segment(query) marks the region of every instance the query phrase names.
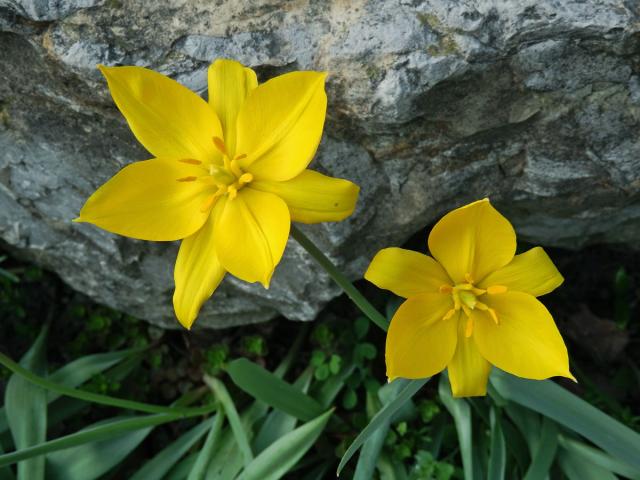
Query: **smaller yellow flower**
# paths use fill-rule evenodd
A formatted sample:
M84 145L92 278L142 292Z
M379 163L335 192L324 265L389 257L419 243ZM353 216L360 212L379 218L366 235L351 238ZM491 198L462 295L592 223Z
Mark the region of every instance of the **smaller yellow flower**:
M326 111L325 72L289 72L259 85L254 71L234 61L219 59L208 70L209 95L208 102L170 78L141 67L99 67L107 80L112 97L127 121L133 133L154 158L129 164L98 189L85 203L76 221L91 223L108 231L133 238L155 241L182 240L174 269L175 289L173 300L176 316L183 326L190 329L203 303L213 294L227 272L247 282L259 282L268 287L275 268L281 259L288 239L291 221L310 223L342 220L353 212L359 192L358 186L346 180L329 177L307 168L314 156L322 135Z
M536 247L516 256L516 237L513 227L490 203L487 198L454 210L443 217L434 227L428 239L429 249L434 258L412 251L396 248L383 249L374 257L364 277L378 286L407 299L392 318L386 341L387 376L392 380L398 377L415 379L429 377L447 368L454 397L485 395L491 364L516 376L533 379L545 379L556 375L574 379L570 372L566 347L550 313L535 297L551 292L563 282L563 278L542 248Z

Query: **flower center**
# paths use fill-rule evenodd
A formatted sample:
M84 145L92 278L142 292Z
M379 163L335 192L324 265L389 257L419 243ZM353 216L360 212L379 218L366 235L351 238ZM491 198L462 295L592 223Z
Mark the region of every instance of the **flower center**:
M443 320L448 320L461 310L466 314L465 337L470 337L473 332L473 320L472 311L476 309L487 312L496 324L499 324L499 319L494 309L489 307L478 299L485 295L493 295L507 292L507 287L500 285L496 285L483 289L475 287L473 278L468 272L465 276L465 282L454 285L454 286L446 284L440 287L440 292L444 294L451 294L453 302L453 308L448 311L443 318Z
M180 182L203 181L211 184L213 189L211 194L206 198L201 207L201 211L205 212L211 208L219 197L226 195L232 201L237 195L238 191L248 184L253 181L253 174L243 171L238 161L245 158L247 154L236 155L232 160L229 156L223 140L218 137L213 137L213 143L223 156L223 165L210 164L208 167L202 167L206 174L201 176L190 176L177 179ZM195 165L202 165L201 161L193 159L181 159L180 162Z

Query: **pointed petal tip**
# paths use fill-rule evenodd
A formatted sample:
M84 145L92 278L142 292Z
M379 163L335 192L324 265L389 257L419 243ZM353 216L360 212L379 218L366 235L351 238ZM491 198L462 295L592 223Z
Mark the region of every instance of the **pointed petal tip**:
M79 216L71 220L74 223L84 223L84 220Z

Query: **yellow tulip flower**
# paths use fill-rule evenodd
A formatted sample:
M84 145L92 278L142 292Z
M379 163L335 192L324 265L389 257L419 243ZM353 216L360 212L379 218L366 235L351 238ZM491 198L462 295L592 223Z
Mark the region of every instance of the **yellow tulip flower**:
M209 96L208 102L170 78L142 67L99 67L107 80L112 97L138 140L155 158L128 165L102 186L87 200L77 221L91 223L108 231L133 238L155 241L182 240L174 270L175 290L173 301L178 320L187 328L191 327L202 305L213 293L227 272L247 282L260 282L267 288L287 242L291 221L310 223L341 220L353 213L359 190L358 186L346 180L329 177L306 168L314 156L321 138L326 111L325 73L308 71L284 74L259 85L254 71L232 60L217 60L208 69Z
M544 379L554 376L574 377L570 374L566 347L550 313L536 298L552 291L563 282L563 278L542 248L536 247L516 256L516 235L509 221L485 199L454 210L446 215L435 225L428 238L428 246L433 257L400 248L384 248L373 259L365 275L366 280L407 299L399 308L391 321L386 342L387 374L390 380L399 377L414 379L429 377L447 368L454 397L485 395L491 364L516 376L533 379Z

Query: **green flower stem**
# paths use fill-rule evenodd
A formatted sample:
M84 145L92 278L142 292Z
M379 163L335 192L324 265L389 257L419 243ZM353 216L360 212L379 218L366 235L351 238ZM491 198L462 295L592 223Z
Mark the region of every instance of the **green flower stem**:
M2 353L0 353L0 363L10 370L14 373L23 377L34 384L43 388L57 393L66 396L89 402L121 408L149 413L166 414L182 416L202 415L211 412L215 407L209 406L190 408L185 408L154 405L103 395L72 388L50 381L27 370Z
M291 227L291 234L296 240L318 263L342 289L353 302L372 322L385 331L388 329L388 321L360 292L349 280L316 246L306 235L293 225Z

